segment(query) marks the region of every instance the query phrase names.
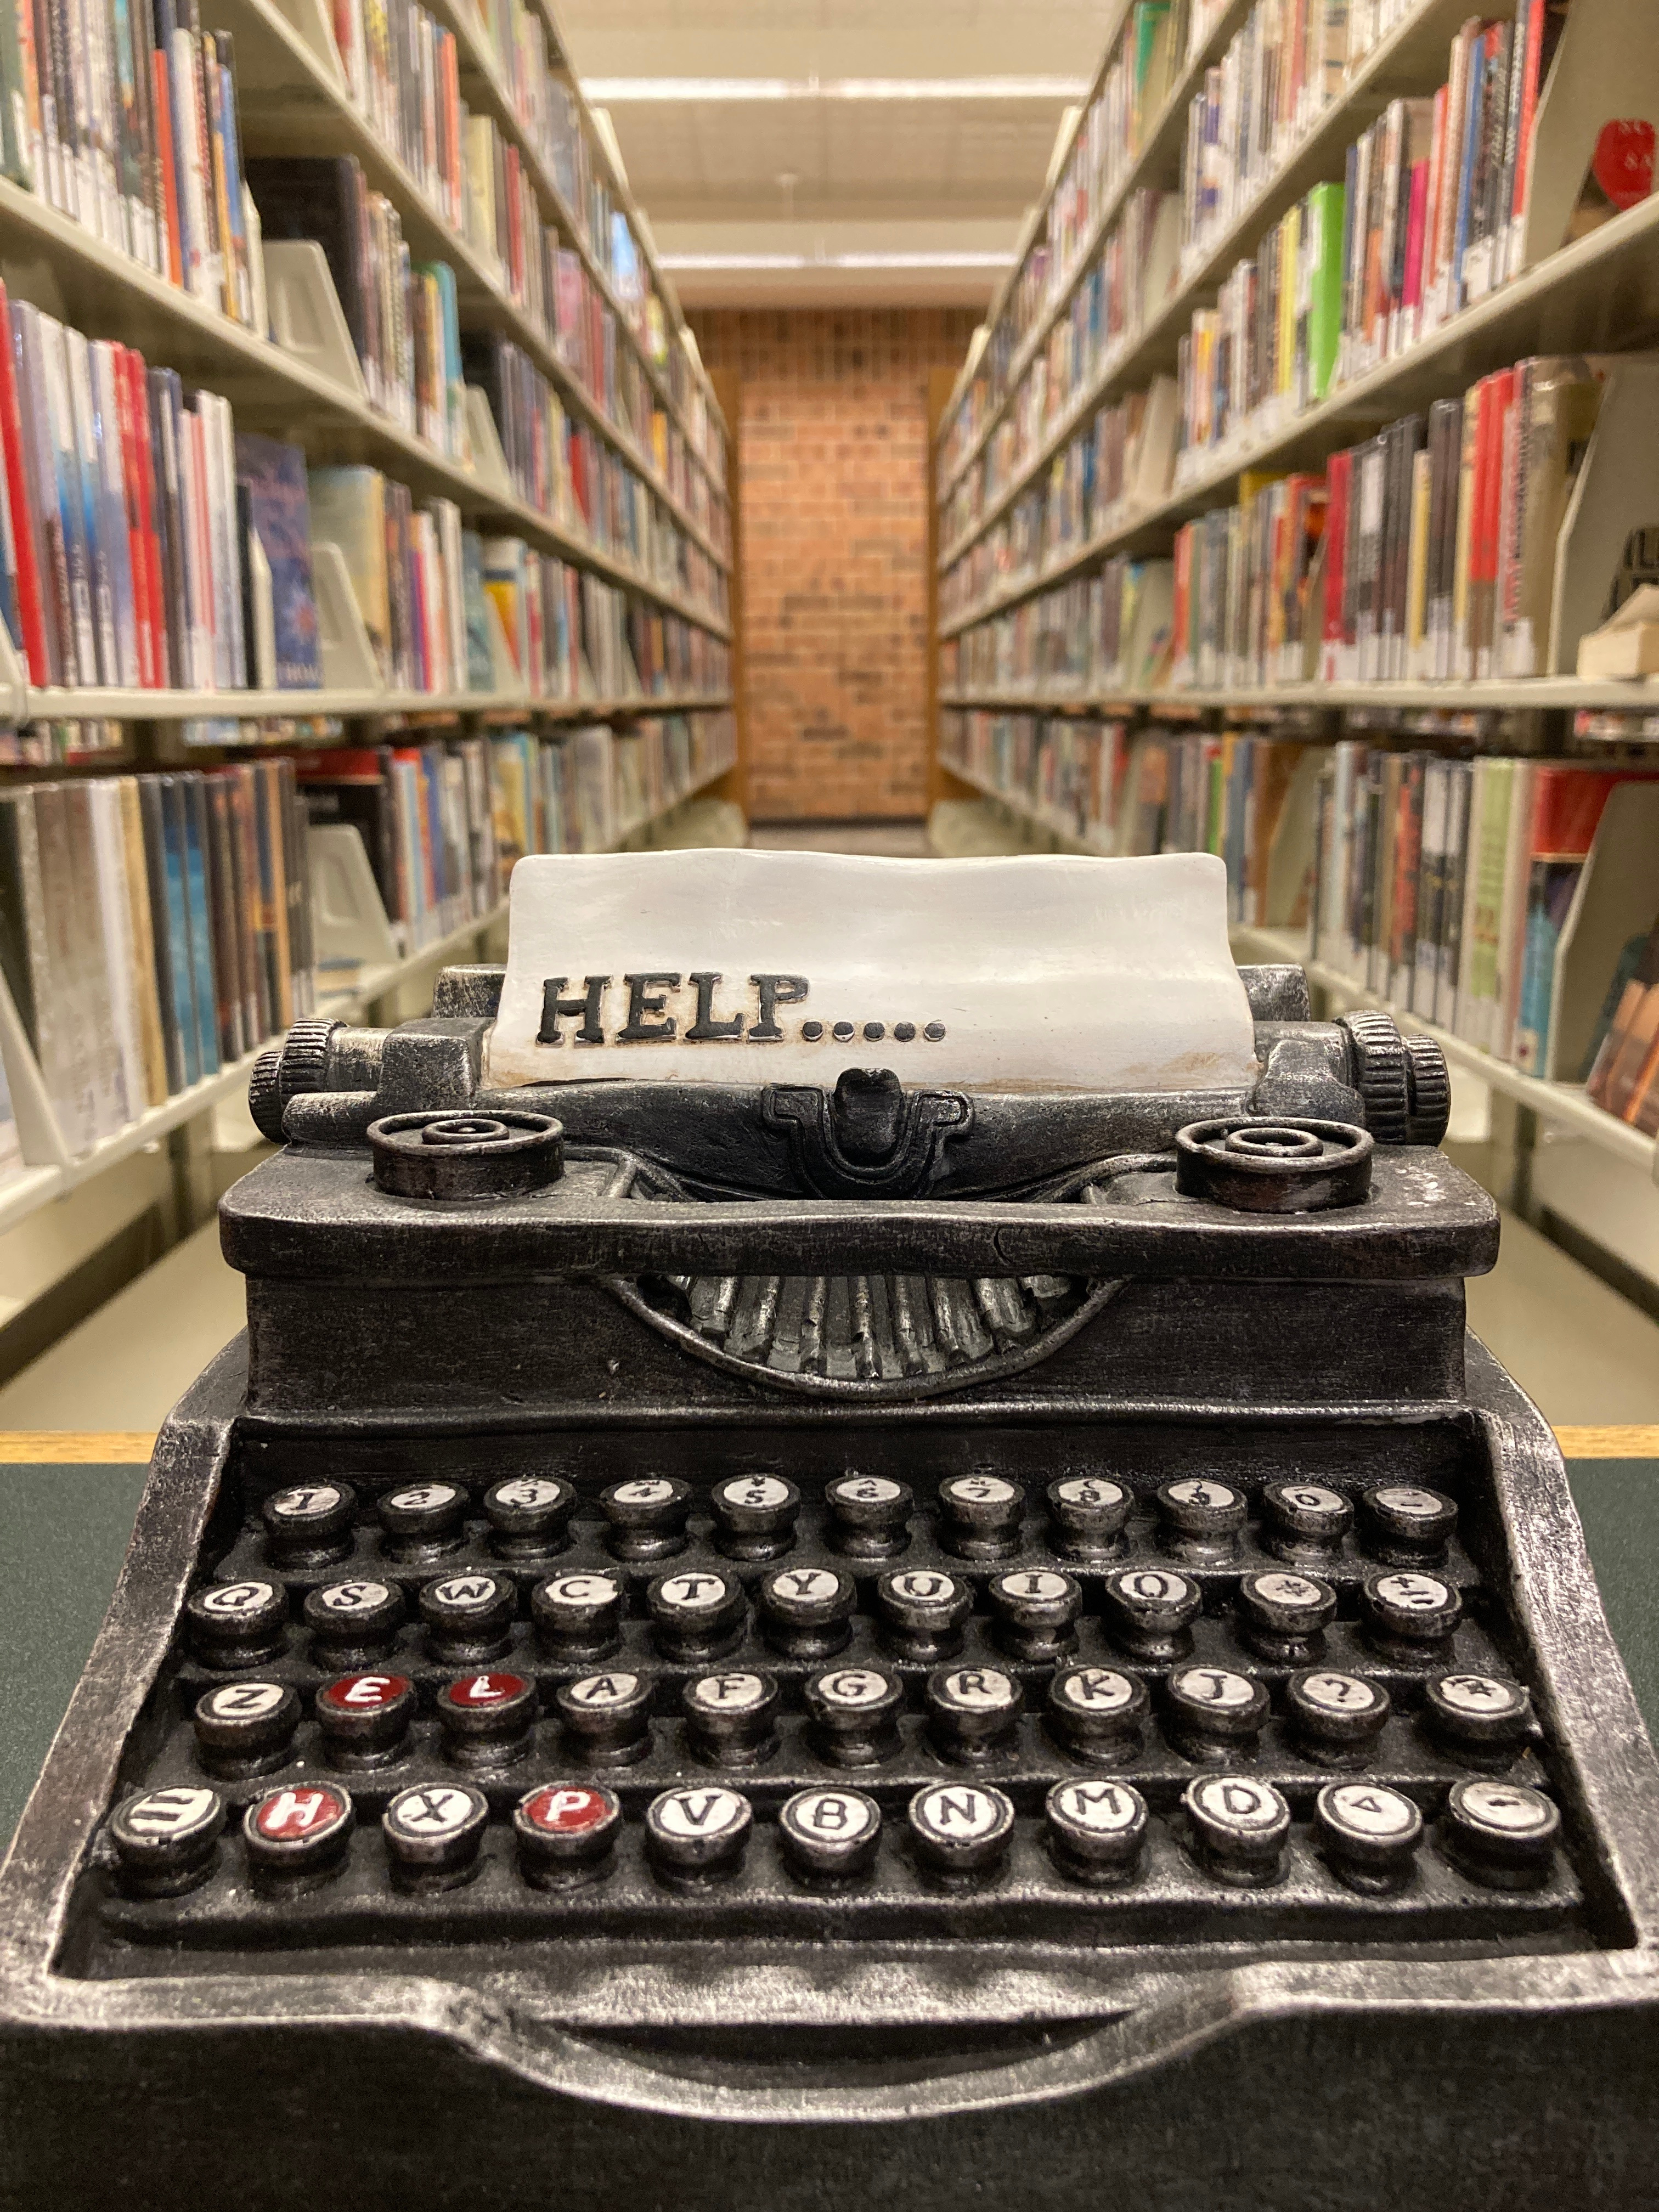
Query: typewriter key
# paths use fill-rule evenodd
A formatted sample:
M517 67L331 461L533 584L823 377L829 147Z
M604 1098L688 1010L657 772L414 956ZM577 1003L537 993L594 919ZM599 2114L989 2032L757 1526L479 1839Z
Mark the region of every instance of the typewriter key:
M1289 1833L1290 1809L1284 1798L1270 1784L1237 1774L1202 1778L1189 1784L1181 1801L1188 1816L1189 1841L1199 1863L1216 1879L1237 1887L1261 1887L1279 1879L1283 1850Z
M282 1652L288 1619L287 1595L278 1587L260 1579L202 1585L191 1594L185 1608L192 1650L206 1665L228 1669L259 1663Z
M590 1880L605 1869L622 1824L622 1805L611 1791L592 1784L556 1784L539 1785L525 1795L514 1811L514 1826L520 1871L536 1887L559 1887Z
M490 1546L499 1558L516 1562L531 1561L555 1556L565 1547L568 1540L567 1525L577 1499L573 1486L553 1477L529 1476L507 1480L494 1486L484 1494L483 1510L491 1528Z
M1333 1489L1310 1482L1286 1481L1266 1485L1261 1493L1264 1542L1267 1549L1285 1560L1318 1563L1339 1557L1344 1537L1353 1522L1353 1510L1348 1500Z
M688 1740L696 1755L714 1765L751 1765L766 1758L775 1747L774 1723L779 1701L779 1687L772 1676L759 1672L738 1670L702 1675L687 1682L684 1692Z
M143 1897L173 1896L185 1892L205 1879L213 1863L217 1839L226 1824L226 1808L217 1791L202 1786L184 1786L143 1792L128 1797L111 1815L107 1831L118 1860L121 1886L131 1895Z
M1452 1785L1440 1833L1443 1848L1462 1871L1487 1886L1519 1890L1540 1885L1547 1877L1560 1831L1560 1814L1553 1802L1539 1791L1524 1785L1489 1779L1465 1779Z
M1133 1873L1145 1842L1148 1815L1145 1801L1134 1788L1112 1779L1063 1781L1052 1786L1044 1803L1050 1852L1060 1871L1073 1879L1093 1882L1121 1881Z
M650 1747L649 1718L653 1690L647 1679L633 1673L618 1671L598 1674L558 1685L554 1692L555 1704L573 1750L591 1764L610 1766L632 1764L646 1755Z
M1060 1658L1076 1644L1075 1621L1081 1607L1081 1592L1074 1579L1054 1570L1009 1569L990 1579L988 1592L998 1641L1013 1657L1046 1663Z
M1419 1571L1398 1570L1366 1577L1361 1589L1362 1616L1371 1643L1384 1655L1409 1660L1432 1660L1451 1637L1462 1614L1462 1601L1455 1587L1438 1577Z
M684 1548L692 1492L685 1483L665 1477L647 1477L623 1481L604 1492L599 1503L610 1525L607 1541L614 1556L625 1560L645 1560L669 1556Z
M418 1562L434 1559L460 1547L465 1534L465 1521L469 1502L466 1492L452 1482L428 1481L405 1486L385 1495L379 1501L378 1512L382 1531L382 1548L387 1557L399 1562Z
M324 1685L316 1693L315 1710L323 1741L323 1755L329 1765L351 1769L369 1768L390 1763L402 1754L418 1701L414 1686L409 1678L395 1674L362 1673L343 1675Z
M580 1571L556 1576L535 1586L531 1601L532 1615L543 1648L553 1657L566 1658L599 1656L615 1649L620 1640L623 1590L619 1579L605 1572Z
M666 1659L694 1661L717 1656L736 1646L746 1611L744 1588L735 1577L713 1570L684 1570L653 1581L647 1592L647 1604L653 1622L658 1648Z
M1450 1674L1431 1679L1425 1686L1425 1711L1431 1733L1455 1754L1467 1762L1497 1770L1509 1765L1530 1740L1534 1726L1529 1693L1523 1686L1510 1680L1474 1674Z
M1442 1558L1457 1521L1457 1508L1454 1501L1437 1492L1413 1485L1389 1485L1365 1492L1361 1499L1362 1532L1367 1549L1380 1560L1405 1565L1432 1565Z
M275 1788L247 1808L242 1830L250 1865L257 1875L284 1886L304 1887L336 1871L343 1860L355 1822L355 1810L348 1790L333 1784L303 1784Z
M301 1701L293 1687L270 1681L240 1681L205 1691L194 1707L193 1722L199 1762L208 1772L226 1778L246 1778L269 1771L284 1762L301 1717Z
M795 1873L817 1881L847 1880L866 1873L874 1863L879 1842L882 1817L878 1805L863 1792L838 1786L802 1789L785 1802L778 1815L778 1830L786 1858Z
M728 1876L740 1863L753 1822L750 1802L738 1791L711 1785L670 1790L658 1796L647 1808L645 1818L647 1854L659 1875L676 1884L700 1884Z
M424 1891L451 1888L467 1880L473 1870L489 1815L489 1802L478 1790L451 1782L407 1788L392 1799L382 1815L382 1831L393 1878L400 1887Z
M857 1666L833 1669L809 1679L804 1688L804 1700L811 1724L811 1741L820 1757L840 1766L860 1767L878 1764L896 1753L900 1746L896 1718L903 1705L902 1686L896 1677L878 1668Z
M721 1552L737 1559L770 1559L787 1551L793 1541L794 1526L800 1505L800 1493L794 1485L775 1474L759 1474L732 1477L714 1486L710 1497L717 1542Z
M939 1486L940 1541L950 1551L968 1560L1006 1558L1018 1548L1024 1511L1024 1492L1018 1485L993 1474L976 1473L947 1478Z
M1073 1755L1101 1764L1120 1764L1139 1753L1150 1700L1145 1682L1115 1670L1096 1666L1077 1666L1059 1670L1049 1681L1046 1712L1049 1730Z
M437 1695L436 1708L443 1738L444 1756L454 1765L469 1769L498 1766L514 1763L528 1751L538 1704L534 1684L520 1675L507 1672L469 1674L446 1685Z
M1231 1670L1190 1665L1172 1672L1165 1686L1165 1729L1171 1745L1187 1759L1206 1764L1224 1763L1255 1755L1269 1707L1268 1692L1261 1681Z
M1224 1483L1206 1478L1186 1478L1164 1484L1156 1493L1163 1536L1170 1549L1178 1557L1209 1560L1230 1556L1236 1549L1237 1537L1245 1524L1245 1501L1239 1492Z
M1119 1555L1124 1548L1124 1531L1133 1501L1127 1486L1103 1476L1065 1477L1049 1484L1046 1492L1051 1528L1056 1549L1067 1556L1081 1559L1097 1559Z
M322 1483L294 1486L270 1494L262 1502L261 1516L267 1534L267 1555L272 1564L284 1567L310 1567L337 1563L349 1557L353 1546L354 1492L345 1484Z
M902 1551L908 1542L913 1493L908 1485L884 1477L851 1472L828 1485L825 1495L831 1516L826 1534L831 1547L847 1556L866 1559L891 1557Z
M762 1582L758 1593L763 1631L768 1644L784 1656L811 1658L827 1657L844 1648L851 1637L851 1618L856 1604L856 1587L851 1577L822 1566L776 1569Z
M1162 1568L1123 1569L1108 1576L1103 1585L1103 1610L1108 1631L1121 1648L1133 1656L1149 1658L1167 1658L1184 1656L1192 1650L1191 1625L1202 1611L1202 1595L1198 1584L1182 1574Z
M987 1786L957 1782L924 1786L912 1796L906 1812L915 1855L927 1870L951 1881L967 1881L993 1871L1005 1856L1014 1830L1014 1805L1001 1791Z
M432 1659L441 1664L466 1664L495 1657L506 1651L517 1606L517 1588L508 1577L482 1572L463 1572L427 1583L419 1593L418 1606L427 1630L427 1649Z
M902 1570L884 1574L877 1584L876 1602L886 1641L896 1653L913 1659L926 1660L947 1656L961 1649L963 1625L973 1609L973 1592L968 1585L938 1570Z
M1015 1729L1024 1703L1021 1684L999 1668L971 1667L937 1669L927 1680L925 1694L930 1721L930 1733L936 1748L948 1759L968 1762L987 1759L1006 1747Z
M303 1610L306 1625L313 1632L318 1663L326 1667L368 1663L386 1656L404 1617L404 1598L398 1586L374 1580L351 1578L315 1588L306 1595Z
M1315 1802L1316 1838L1332 1869L1350 1887L1380 1893L1400 1887L1409 1875L1423 1831L1422 1817L1415 1803L1398 1791L1374 1783L1355 1781L1325 1784Z
M1392 1703L1385 1688L1364 1677L1329 1668L1310 1668L1293 1675L1286 1688L1286 1701L1292 1734L1298 1747L1318 1764L1328 1766L1362 1766L1389 1718Z
M1282 1568L1247 1573L1241 1577L1238 1597L1238 1624L1247 1646L1267 1659L1292 1663L1304 1662L1317 1656L1323 1632L1336 1614L1336 1592L1324 1580Z

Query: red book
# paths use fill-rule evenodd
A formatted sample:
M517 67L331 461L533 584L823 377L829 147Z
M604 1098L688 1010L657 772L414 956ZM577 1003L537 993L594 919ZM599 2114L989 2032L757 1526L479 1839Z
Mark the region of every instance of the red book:
M149 386L145 363L135 351L128 354L141 475L148 597L154 629L154 648L157 685L165 689L180 683L180 672L173 667L163 577L166 559L161 487L155 456Z
M1425 215L1419 297L1431 295L1438 273L1437 260L1441 201L1444 187L1449 86L1442 84L1433 97L1428 184Z
M1407 309L1416 309L1423 296L1423 268L1429 181L1429 162L1421 161L1412 167L1410 176L1407 240L1401 303Z
M1514 370L1495 371L1480 384L1480 408L1475 477L1475 501L1469 562L1469 616L1474 675L1477 679L1490 676L1496 614L1496 589L1498 564L1505 416L1513 397Z
M1346 556L1352 456L1347 450L1334 453L1327 465L1323 641L1320 665L1321 678L1328 682L1340 680L1342 649L1345 643L1344 603L1346 582Z
M0 283L0 447L14 539L21 645L30 684L49 686L52 679L40 580L40 550L37 541L38 520L29 501L14 360L11 323L4 285Z
M184 283L179 215L176 167L172 122L172 95L168 54L159 45L152 55L155 90L153 114L156 134L163 205L161 210L168 279L178 287Z
M123 473L123 496L129 541L129 557L133 597L135 641L140 688L155 689L159 680L155 665L153 623L145 551L147 511L142 495L142 476L133 412L130 363L134 357L128 348L117 344L113 347L112 368Z

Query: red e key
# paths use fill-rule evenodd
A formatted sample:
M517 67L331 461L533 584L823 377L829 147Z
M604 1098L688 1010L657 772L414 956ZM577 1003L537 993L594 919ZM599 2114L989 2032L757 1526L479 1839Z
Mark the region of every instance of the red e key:
M379 1763L398 1753L417 1703L414 1685L409 1678L395 1674L363 1673L340 1676L325 1685L317 1694L316 1709L328 1760L349 1768Z

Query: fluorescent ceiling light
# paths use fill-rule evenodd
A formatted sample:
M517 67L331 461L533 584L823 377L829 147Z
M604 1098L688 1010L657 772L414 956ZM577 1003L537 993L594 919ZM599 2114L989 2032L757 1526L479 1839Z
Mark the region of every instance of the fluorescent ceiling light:
M1012 265L1013 255L1002 252L945 250L935 252L850 252L814 255L798 253L670 253L660 256L662 269L673 273L824 270L903 270L1002 269Z
M726 77L594 77L582 79L582 89L591 102L610 105L654 102L724 102L808 100L1079 100L1087 95L1091 80L1067 76L988 76L976 77L822 78L814 76L803 78Z

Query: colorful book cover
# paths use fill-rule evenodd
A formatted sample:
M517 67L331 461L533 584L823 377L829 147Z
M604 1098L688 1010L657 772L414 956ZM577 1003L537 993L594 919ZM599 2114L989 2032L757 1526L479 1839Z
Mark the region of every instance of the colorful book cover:
M268 437L238 431L234 438L237 485L246 492L249 522L270 568L276 652L276 681L280 689L315 689L322 683L318 621L312 572L310 499L305 455L300 448Z
M215 969L212 899L210 880L209 838L203 777L191 774L170 780L179 784L183 829L191 965L202 1072L207 1076L216 1073L221 1064L217 986Z

